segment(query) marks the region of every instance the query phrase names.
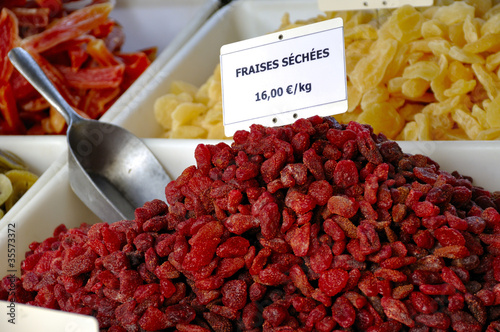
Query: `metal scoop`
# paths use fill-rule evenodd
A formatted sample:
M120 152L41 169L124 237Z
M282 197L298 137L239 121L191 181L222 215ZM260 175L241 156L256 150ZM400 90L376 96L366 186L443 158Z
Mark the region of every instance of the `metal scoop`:
M67 132L69 177L71 188L76 194L99 218L109 223L124 219L133 220L135 209L142 206L145 202L155 199L165 200L165 187L171 180L163 167L142 140L121 127L100 121L86 119L77 114L72 108L62 97L30 54L22 48L14 48L9 52L8 56L15 67L65 119L68 126Z

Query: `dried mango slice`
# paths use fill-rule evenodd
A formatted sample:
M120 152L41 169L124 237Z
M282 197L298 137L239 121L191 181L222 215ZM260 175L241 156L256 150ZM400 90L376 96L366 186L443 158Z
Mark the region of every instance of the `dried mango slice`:
M408 79L420 78L427 81L431 81L437 77L440 71L439 65L434 62L430 61L419 61L414 64L407 67L405 69L402 77Z
M374 86L376 86L381 82L387 68L397 51L397 41L393 39L386 39L377 41L375 46L369 55L359 60L359 61L352 72L349 78L358 90L364 92Z
M490 124L488 122L487 118L486 111L484 110L476 104L474 105L473 106L471 112L472 116L475 117L481 126L483 128L488 129L490 128Z
M407 97L410 98L417 98L422 97L429 88L430 86L430 82L426 80L419 77L415 77L417 78L412 78L407 80L403 83L401 92Z
M476 139L477 135L481 132L482 128L476 119L467 111L460 109L456 109L452 114L453 120L457 123L460 128L462 128L470 139Z
M370 123L375 133L383 133L389 138L394 139L399 133L402 129L404 125L404 120L392 105L386 102L384 103L379 103L371 104L370 107L365 110L361 113L357 119L358 122L363 123Z
M497 52L497 53L490 55L486 58L486 68L491 71L495 70L500 64L500 52Z
M425 114L421 113L415 115L415 122L417 125L417 132L418 140L430 140L432 139L431 134L431 129L430 120L428 116Z
M483 65L477 64L472 64L471 68L474 71L475 75L486 91L490 100L492 100L497 97L500 86L500 80L492 73L487 71Z
M451 46L449 40L439 39L437 40L430 40L428 44L429 48L433 54L438 56L444 54L444 55L448 55L450 51Z
M431 88L437 100L441 102L446 101L448 98L444 95L444 91L451 85L447 76L448 67L449 67L448 61L446 56L441 55L438 62L439 66L439 73L434 80L431 81Z
M424 20L422 14L413 7L409 5L405 5L395 10L388 20L384 25L383 29L387 30L394 38L403 43L407 43L413 40L415 40L421 37L421 27Z
M402 140L409 141L414 141L418 140L418 126L416 122L412 121L407 123L401 132L398 138Z
M176 94L170 93L159 98L155 101L154 108L154 113L156 121L165 129L169 131L172 127L172 114L179 105L184 102L193 102L193 97L188 92L182 92L184 93Z
M422 23L421 32L422 30L422 37L424 38L443 37L445 34L447 30L445 25L441 22L437 20L433 19L429 20Z
M389 97L389 93L387 90L384 86L377 86L372 89L368 90L362 97L361 102L360 104L362 109L365 110L374 104L378 104L389 100L390 96Z
M402 118L406 121L414 121L417 114L421 113L424 106L420 104L406 103L404 106L399 109L399 113Z
M378 36L377 31L375 27L369 24L360 24L362 25L354 26L351 28L346 28L345 30L344 37L349 39L370 39L375 40Z
M456 46L452 46L450 49L449 56L454 59L465 63L476 64L476 63L483 64L485 63L485 59L481 56L477 54L470 52L464 50Z
M464 95L471 91L475 88L476 84L476 80L471 80L467 81L460 79L452 84L452 86L448 89L444 91L444 95L447 97L452 97L457 96Z
M348 100L348 108L347 112L352 112L359 104L363 95L362 94L359 90L354 87L350 81L347 82Z
M476 21L471 17L473 16L467 16L466 20L465 20L463 25L464 33L464 37L466 41L470 44L475 42L479 39L478 30L478 25Z
M193 103L188 102L179 104L176 108L172 113L173 127L186 125L191 124L195 122L199 119L201 115L205 114L207 111L207 106L200 103Z
M500 128L489 128L491 129L484 130L479 133L476 137L476 140L498 140L500 137Z
M469 43L463 47L464 52L476 53L480 53L488 51L498 51L500 47L500 34L499 33L495 34L488 34L483 36L477 40Z
M449 63L447 75L449 79L453 82L460 81L458 80L463 80L468 81L473 79L474 77L472 70L467 65L467 67L462 63L458 61L453 61Z
M500 13L497 13L497 14L491 17L482 25L481 30L481 35L485 35L489 33L500 33Z
M458 23L464 22L468 16L474 17L475 11L474 7L462 1L458 1L448 6L439 7L434 14L433 18L438 20L448 25L452 25Z
M486 115L487 121L491 126L492 127L500 127L500 95L499 95L491 101L486 109Z

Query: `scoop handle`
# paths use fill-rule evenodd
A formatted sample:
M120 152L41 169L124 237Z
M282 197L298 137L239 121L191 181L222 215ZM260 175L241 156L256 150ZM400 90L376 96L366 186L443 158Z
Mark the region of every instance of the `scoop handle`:
M66 101L48 78L41 68L31 55L25 50L19 47L17 47L8 52L8 56L11 62L14 66L32 85L64 118L69 127L72 123L83 119L80 115L79 116Z

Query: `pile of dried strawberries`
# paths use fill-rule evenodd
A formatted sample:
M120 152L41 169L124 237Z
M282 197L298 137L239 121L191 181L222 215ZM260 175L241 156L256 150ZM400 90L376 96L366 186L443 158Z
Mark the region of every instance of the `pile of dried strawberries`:
M156 48L130 53L121 53L121 47L124 42L125 36L119 23L109 17L113 4L106 0L75 1L71 0L2 0L0 7L0 135L47 134L65 134L67 126L64 119L13 67L6 54L14 47L19 46L29 51L69 104L84 117L94 119L101 117L109 108L147 68L155 56Z
M311 117L286 126L271 128L255 125L248 131L237 131L232 144L198 145L195 151L196 165L187 168L177 179L166 186L166 202L154 200L137 209L135 221L124 220L110 225L103 223L71 229L60 226L52 237L40 243L33 243L22 266L23 274L17 282L17 301L96 316L101 328L108 331L313 331L464 331L500 331L500 217L497 196L471 184L470 178L441 170L438 165L426 156L404 154L396 143L373 133L371 127L352 122L342 126L332 118ZM6 299L8 279L4 278L0 298Z

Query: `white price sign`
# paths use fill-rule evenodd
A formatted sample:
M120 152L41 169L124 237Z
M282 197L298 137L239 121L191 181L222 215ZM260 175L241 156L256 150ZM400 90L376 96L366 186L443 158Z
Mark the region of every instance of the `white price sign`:
M357 10L374 9L391 8L395 8L400 7L404 5L411 5L414 7L421 7L432 6L434 1L432 0L348 0L350 1L342 0L318 0L318 5L320 10L325 11L334 11Z
M232 136L237 130L248 129L251 124L260 124L268 126L282 125L292 123L298 118L316 115L324 116L341 113L347 111L347 96L343 24L342 19L338 18L266 35L223 46L220 54L223 105L223 119L226 136Z

